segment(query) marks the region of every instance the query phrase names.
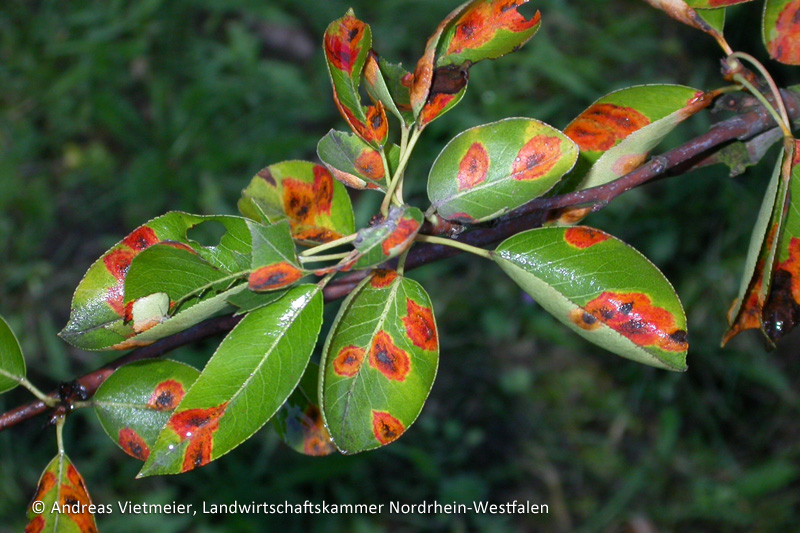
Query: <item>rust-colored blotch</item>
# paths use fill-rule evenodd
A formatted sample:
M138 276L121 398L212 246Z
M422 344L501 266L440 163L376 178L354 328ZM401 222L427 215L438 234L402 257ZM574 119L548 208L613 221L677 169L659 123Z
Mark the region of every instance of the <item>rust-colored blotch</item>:
M530 20L526 20L524 16L517 11L516 7L528 0L499 0L501 1L479 3L474 7L465 12L455 23L455 33L447 49L447 54L457 54L466 49L473 49L481 47L494 38L499 30L504 30L516 33L524 31L538 24L540 19L540 14L538 10Z
M605 151L611 148L618 142L637 130L650 124L650 119L633 108L607 103L599 103L593 105L572 122L563 132L577 144L581 150L590 151Z
M303 277L304 272L296 267L287 262L281 262L260 268L250 274L248 282L249 289L255 291L269 291L279 289L290 285Z
M360 369L364 359L365 353L364 349L353 345L349 345L341 349L333 362L334 372L338 375L344 377L354 377Z
M383 445L389 444L401 436L406 429L401 422L387 412L372 410L372 416L373 434L379 442Z
M687 350L686 331L677 328L674 315L665 309L653 305L649 297L642 293L626 293L604 292L585 306L586 312L590 314L637 345L642 346L653 346L665 351L674 352L682 352Z
M537 135L529 140L520 151L516 157L512 166L512 175L516 181L530 181L538 179L544 176L554 168L558 161L561 154L561 141L558 137L543 135Z
M457 94L453 94L439 93L432 96L424 106L420 112L419 118L420 126L426 125L436 119L439 115L443 113L450 103L456 98Z
M388 134L388 120L382 103L379 101L374 105L368 106L366 109L366 122L368 133L368 141L373 141L381 144Z
M213 435L219 428L219 424L227 406L227 402L216 407L192 409L173 414L168 421L168 425L178 436L181 442L188 439L190 441L185 453L181 471L185 472L206 464L210 462L213 443Z
M53 472L47 471L42 477L38 484L36 494L33 501L39 501L43 500L46 495L56 486L57 482L57 478Z
M307 223L313 220L317 216L316 196L314 190L313 185L302 181L291 178L287 178L282 181L283 189L283 204L284 210L290 219L297 223Z
M786 5L779 15L776 23L777 37L772 40L768 43L768 48L772 56L783 62L791 64L800 64L800 0L793 0Z
M459 191L471 189L477 185L486 181L488 174L488 170L490 161L488 153L483 144L479 142L475 142L470 147L460 163L458 172L456 176Z
M137 255L134 251L119 248L108 253L103 259L104 264L113 277L119 281L124 280L126 274L134 257Z
M175 380L167 380L158 384L147 403L148 407L160 411L172 410L176 408L182 399L185 393L183 385L179 382Z
M160 242L153 229L147 226L141 226L135 230L124 239L122 243L139 253L148 247Z
M583 226L569 228L565 231L564 238L567 243L572 246L579 249L585 249L610 239L609 235L601 231L591 228Z
M398 276L397 271L386 269L378 269L373 273L369 283L374 288L379 289L387 287L393 283Z
M409 355L403 350L396 346L391 336L385 331L381 330L376 335L369 353L369 364L374 368L381 372L387 379L395 381L404 381L409 373L411 365Z
M122 449L129 455L142 461L146 461L149 456L150 452L148 445L140 435L132 429L128 428L124 428L119 431L118 441Z
M46 521L43 515L39 514L32 519L26 526L24 533L41 533L46 525Z
M315 456L324 456L329 455L335 451L335 448L331 441L330 435L324 424L319 408L315 405L311 404L304 410L302 423L303 431L303 450L306 455Z
M360 44L363 38L366 26L363 22L352 16L349 15L342 18L339 22L338 27L332 28L325 36L325 50L328 58L335 68L342 70L351 75L355 62L360 50Z
M316 164L313 168L314 180L312 189L313 189L316 206L318 210L326 214L330 215L333 196L333 178L330 172L324 167Z
M789 255L786 260L780 263L777 268L787 271L790 275L792 279L791 287L791 291L794 301L800 304L800 238L792 237L789 243L788 248Z
M418 305L414 300L407 298L406 302L407 316L402 319L406 329L406 333L414 345L424 350L430 351L434 351L438 349L438 338L433 313L431 308Z
M355 170L362 175L372 180L377 181L382 180L385 176L385 172L381 156L377 151L370 149L364 149L356 158L354 164Z
M96 533L97 529L93 516L84 505L92 504L87 492L79 487L75 487L67 484L62 484L60 489L61 495L59 503L62 509L67 505L67 515L78 527L82 533ZM80 504L80 509L86 509L85 512L72 513L72 511L78 508L72 507L76 504Z
M398 223L394 231L381 243L382 249L384 255L396 255L403 251L410 246L413 238L417 233L420 228L420 223L411 218L402 218Z
M580 308L577 308L570 311L568 317L569 315L569 320L582 329L589 331L593 331L601 327L602 323L593 315Z
M292 224L292 234L296 239L321 243L332 241L342 237L340 233L325 228L312 226L308 227L300 225Z

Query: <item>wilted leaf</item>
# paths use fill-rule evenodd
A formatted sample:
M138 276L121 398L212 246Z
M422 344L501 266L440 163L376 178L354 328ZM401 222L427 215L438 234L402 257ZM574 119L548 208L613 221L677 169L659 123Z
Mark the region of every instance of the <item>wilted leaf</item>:
M0 315L0 393L8 391L14 388L19 384L19 380L26 376L26 366L20 345L16 337L4 318Z
M641 254L621 241L599 230L583 226L567 228L539 228L515 235L503 242L492 255L502 269L543 307L571 329L588 340L623 357L661 368L682 371L686 369L686 319L680 302L673 288L660 271Z
M48 465L42 474L37 485L37 490L32 500L27 513L30 522L25 529L26 533L35 532L55 532L96 533L97 529L94 516L88 509L92 502L83 479L66 454L60 452ZM44 511L40 513L35 512L32 507L34 502L42 502ZM52 512L56 504L61 512Z
M318 285L302 285L293 288L274 303L251 312L226 336L161 432L139 476L182 473L206 464L220 457L251 436L266 423L290 395L300 380L311 356L322 322L322 290Z
M469 129L455 137L441 152L431 168L428 183L428 195L438 214L446 219L467 222L489 220L542 195L554 186L574 165L578 155L577 146L560 131L534 119L512 118Z
M400 276L394 271L378 270L359 284L343 303L326 341L321 364L320 395L325 421L338 449L346 454L369 450L389 443L400 437L417 418L431 389L437 371L439 347L437 331L429 296L417 282Z
M167 422L171 414L182 400L186 392L199 375L199 371L185 364L168 360L144 360L125 365L114 372L99 388L93 398L94 409L106 434L129 455L143 461L147 459L161 429Z
M800 0L766 0L763 16L763 39L771 57L785 64L800 65Z
M352 134L332 130L318 142L317 152L320 159L339 182L356 189L378 189L386 192L388 180L380 152L372 148L358 137ZM399 165L400 151L399 147L393 144L384 148L388 159L390 173L394 172Z

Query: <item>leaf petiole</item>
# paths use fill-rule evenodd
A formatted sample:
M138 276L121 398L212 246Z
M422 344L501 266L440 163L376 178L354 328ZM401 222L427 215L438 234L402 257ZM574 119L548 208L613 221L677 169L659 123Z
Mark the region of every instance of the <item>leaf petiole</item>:
M320 253L354 241L357 237L357 233L353 233L353 234L328 242L309 249L302 252L299 255L301 259L305 257L316 255Z
M58 403L57 399L44 393L30 382L27 378L18 376L10 373L0 368L0 375L1 375L17 382L17 383L25 388L38 399L44 403L49 407L55 407Z
M456 240L433 236L427 235L417 235L415 239L418 242L448 246L492 260L490 251L467 244Z

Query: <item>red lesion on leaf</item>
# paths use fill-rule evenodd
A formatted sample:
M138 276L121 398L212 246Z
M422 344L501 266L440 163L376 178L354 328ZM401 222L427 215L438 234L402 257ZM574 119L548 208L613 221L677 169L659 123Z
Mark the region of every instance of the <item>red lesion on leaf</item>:
M39 514L30 521L25 528L24 533L41 533L46 525L46 521L43 515Z
M366 120L367 128L368 142L373 141L382 145L388 134L388 122L384 107L382 103L379 101L374 105L366 107Z
M123 244L129 247L135 251L139 252L159 242L159 239L152 228L145 226L141 226L135 230L123 240Z
M409 373L411 364L408 354L403 350L396 346L391 336L386 331L382 330L375 335L369 354L369 364L378 370L388 379L396 381L404 381Z
M445 54L457 54L466 49L475 49L483 46L495 38L499 30L504 30L515 33L524 32L540 23L541 14L537 11L530 20L526 20L524 16L517 11L516 7L527 2L529 0L499 0L497 1L479 3L461 15L455 23L455 32Z
M319 408L316 405L310 404L303 413L302 427L303 437L303 450L306 455L315 456L325 456L334 452L335 448L331 441L330 435L324 424Z
M552 136L542 135L537 135L529 140L520 151L516 157L512 166L512 176L515 180L522 181L529 181L538 179L544 176L554 168L558 161L561 154L561 139Z
M354 167L358 173L372 180L377 181L382 180L385 176L385 172L382 159L379 152L371 149L365 149L355 158Z
M581 150L590 151L605 151L609 149L632 133L650 124L650 119L635 109L608 103L596 103L589 108L566 127L564 133L577 144Z
M357 374L361 367L365 356L365 350L354 345L350 345L341 349L333 362L334 372L338 375L344 377L353 377Z
M302 181L291 178L287 178L283 180L283 204L284 210L293 223L307 223L313 220L317 216L316 196L313 185Z
M407 335L414 345L424 350L430 351L434 351L438 349L438 338L433 313L431 308L418 305L414 300L407 298L406 302L407 316L402 319L406 330Z
M190 443L186 449L181 471L185 472L206 464L211 461L211 455L213 444L213 435L219 428L220 419L224 414L229 403L225 402L218 406L205 409L200 408L187 410L172 415L167 424L178 436L181 442L188 439Z
M383 445L389 444L401 436L406 429L401 422L387 412L373 410L371 413L372 417L373 433L377 440Z
M331 207L333 196L333 178L330 172L324 167L316 164L313 168L314 180L312 189L313 189L315 199L318 210L330 215Z
M653 305L649 296L642 293L626 293L604 292L585 306L585 311L600 321L630 340L638 346L653 346L665 351L674 352L682 352L687 350L686 331L678 328L675 322L675 316L665 309Z
M147 403L149 408L159 411L166 411L175 409L183 398L185 394L184 385L175 380L167 380L158 384L151 395Z
M328 242L342 237L343 235L330 229L318 227L302 227L294 226L292 232L293 236L298 240L311 241L322 243Z
M566 229L564 236L565 241L572 246L579 249L585 249L610 239L609 235L601 231L591 228L582 226Z
M769 295L763 309L763 325L765 333L775 342L792 330L800 320L800 238L792 237L788 245L788 257L784 261L777 264L774 271Z
M433 98L426 103L420 113L419 120L420 124L425 125L431 122L439 116L456 97L454 94L438 94L433 96Z
M107 269L116 280L120 281L124 280L126 274L134 257L138 254L133 251L120 248L112 251L103 257L103 261Z
M78 527L82 533L96 533L97 530L93 515L88 512L88 508L83 506L91 505L91 501L87 492L82 487L74 487L63 483L60 488L60 497L59 504L61 508L67 510L66 514ZM86 511L74 513L73 510L80 510ZM79 507L74 507L77 503Z
M776 22L775 29L777 36L773 39L769 41L768 46L769 51L772 56L782 62L792 64L800 64L800 0L793 0L786 5L779 15Z
M258 172L256 175L268 183L271 187L277 187L277 182L269 168L270 167L266 167Z
M369 282L372 288L381 289L387 287L393 283L398 276L397 271L386 269L379 269L374 272Z
M468 190L485 181L487 177L490 160L488 153L483 144L479 142L475 142L470 147L460 163L458 172L456 176L459 191Z
M48 471L43 475L38 484L36 494L34 497L34 501L39 501L43 500L46 495L56 486L57 482L57 478L53 472Z
M122 449L129 455L142 461L146 461L149 456L150 452L148 445L144 440L137 432L130 428L124 428L119 431L118 441Z
M602 324L596 317L580 308L577 308L570 311L568 316L570 321L582 329L589 331L593 331L600 328Z
M326 32L324 42L326 55L335 68L344 71L349 75L353 75L353 67L361 49L360 45L365 33L366 24L349 14L339 20Z
M419 230L421 226L419 222L411 218L401 218L393 232L381 243L382 249L384 255L390 255L399 253L403 251L408 247Z
M250 274L248 282L249 289L253 291L267 291L279 289L285 287L294 283L303 277L304 272L286 261L262 267L256 270Z
M132 321L132 307L134 302L129 302L128 304L124 304L124 281L122 280L116 284L108 288L106 295L106 301L115 313L125 321L126 323Z

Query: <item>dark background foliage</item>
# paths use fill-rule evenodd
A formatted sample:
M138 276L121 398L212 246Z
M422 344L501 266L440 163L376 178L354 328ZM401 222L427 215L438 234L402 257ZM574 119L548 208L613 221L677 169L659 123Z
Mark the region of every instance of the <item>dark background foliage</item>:
M635 364L589 346L532 303L494 265L464 256L413 272L430 290L441 331L442 358L439 375L423 414L406 436L386 449L350 457L306 458L286 449L269 426L222 460L182 476L133 480L139 464L115 448L88 410L72 416L66 428L67 450L87 481L95 502L193 503L280 502L382 503L486 499L550 504L549 516L282 516L285 531L357 531L588 531L790 530L800 504L797 335L785 339L777 352L767 353L756 333L744 334L723 351L719 347L727 308L737 289L749 238L770 162L732 180L718 167L638 188L586 220L632 243L664 270L685 303L690 326L689 372L679 375ZM234 212L239 192L259 168L285 159L314 158L316 141L332 127L344 128L332 102L319 42L326 25L350 6L373 27L375 48L385 57L413 67L429 33L456 3L415 0L371 1L46 1L7 0L0 7L0 309L22 341L32 381L45 389L98 367L115 354L80 352L54 336L66 320L72 291L91 262L134 227L172 208L205 214ZM429 128L409 172L411 199L423 204L427 167L449 137L468 127L510 116L533 116L561 128L596 98L622 86L662 82L712 88L724 85L717 72L720 55L711 38L684 28L637 0L543 1L531 2L543 12L542 30L520 53L473 67L469 91L461 105ZM0 529L20 530L39 473L55 452L54 431L38 419L0 434ZM114 515L98 518L105 531L263 531L266 516ZM733 46L763 56L756 3L735 9L728 21ZM174 352L170 356L202 367L216 340ZM667 141L674 144L705 130L713 118L706 114L691 121ZM373 213L376 197L366 194L355 201L362 224ZM768 62L782 85L797 82L797 73ZM3 411L30 398L17 390L0 398Z

